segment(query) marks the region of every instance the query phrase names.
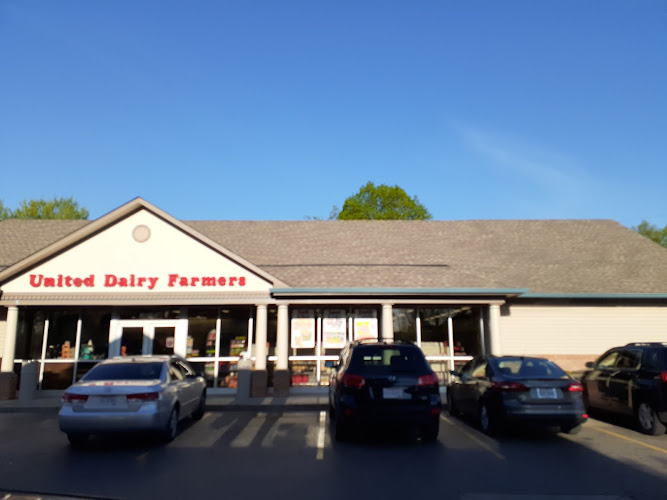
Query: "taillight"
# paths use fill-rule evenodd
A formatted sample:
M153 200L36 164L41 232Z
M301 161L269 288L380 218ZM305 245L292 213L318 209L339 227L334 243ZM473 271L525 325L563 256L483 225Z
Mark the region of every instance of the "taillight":
M417 383L418 386L437 386L438 384L438 378L436 374L432 373L430 374L424 375L419 377Z
M365 380L361 375L347 374L347 373L343 375L341 382L344 386L356 388L362 388L365 384Z
M137 402L137 401L141 402L148 401L155 401L159 399L159 392L150 392L146 393L127 394L127 400L128 402L132 401Z
M490 389L505 392L524 392L529 390L525 385L517 382L494 382Z
M583 386L581 383L575 382L576 383L572 383L567 386L567 390L570 392L583 392Z
M662 371L661 374L661 381L667 383L667 371Z
M69 403L84 403L88 400L88 395L75 394L69 393L64 393L62 397L62 402Z

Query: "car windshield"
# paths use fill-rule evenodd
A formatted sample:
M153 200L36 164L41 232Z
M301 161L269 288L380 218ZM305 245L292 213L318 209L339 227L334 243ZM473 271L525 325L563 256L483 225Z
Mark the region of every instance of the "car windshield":
M428 364L422 353L419 349L405 346L362 346L354 350L350 364L350 368L368 373L405 372L418 372L422 373L429 370Z
M568 378L568 374L554 363L548 360L532 358L504 358L502 359L490 359L489 362L496 374L506 377L517 379L529 379L533 378L546 379L555 379Z
M159 362L147 362L135 363L129 362L127 363L119 363L99 364L92 368L82 379L86 381L109 380L143 380L160 379L163 363Z

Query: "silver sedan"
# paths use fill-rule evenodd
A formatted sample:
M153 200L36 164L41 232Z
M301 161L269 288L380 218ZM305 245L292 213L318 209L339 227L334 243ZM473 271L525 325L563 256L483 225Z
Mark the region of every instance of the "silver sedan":
M115 358L99 362L79 381L68 388L63 395L59 418L59 428L66 433L71 444L75 446L83 444L91 434L102 434L122 432L138 432L147 431L156 433L166 441L172 441L177 434L180 420L190 416L198 420L204 415L206 400L206 384L204 378L196 374L185 360L177 356L133 356Z

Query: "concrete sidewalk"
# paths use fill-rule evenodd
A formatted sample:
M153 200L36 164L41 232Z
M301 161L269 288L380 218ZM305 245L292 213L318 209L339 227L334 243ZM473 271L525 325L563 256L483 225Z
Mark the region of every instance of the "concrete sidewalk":
M328 397L327 393L318 392L314 393L293 394L287 397L278 397L270 396L263 398L239 398L232 394L207 394L207 411L238 411L251 410L274 411L310 411L327 409ZM54 391L48 394L37 394L32 400L6 400L0 401L0 413L39 412L56 412L61 406L61 392Z

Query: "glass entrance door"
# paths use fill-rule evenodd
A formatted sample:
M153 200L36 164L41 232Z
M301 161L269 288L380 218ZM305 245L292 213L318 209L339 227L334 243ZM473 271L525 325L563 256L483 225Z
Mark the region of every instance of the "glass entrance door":
M112 342L110 346L110 355L131 356L129 355L174 354L181 322L170 320L115 320L116 330L115 338L116 342Z

